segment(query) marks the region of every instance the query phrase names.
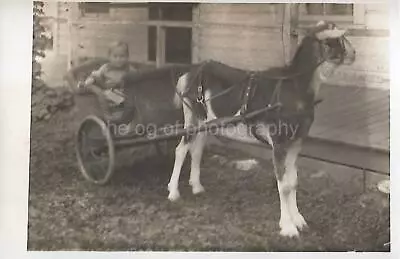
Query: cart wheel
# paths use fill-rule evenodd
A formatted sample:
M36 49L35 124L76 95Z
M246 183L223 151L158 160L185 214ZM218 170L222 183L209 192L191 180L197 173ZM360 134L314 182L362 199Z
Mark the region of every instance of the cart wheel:
M114 170L115 156L115 152L113 140L110 132L105 122L98 117L93 115L92 115L85 118L78 129L76 141L76 151L79 168L84 177L89 181L93 183L102 185L108 182L112 175Z

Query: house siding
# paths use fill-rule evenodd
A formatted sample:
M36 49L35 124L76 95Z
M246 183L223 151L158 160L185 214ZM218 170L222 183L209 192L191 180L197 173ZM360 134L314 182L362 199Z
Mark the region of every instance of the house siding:
M389 28L389 13L390 13L389 9L390 7L388 3L387 3L381 2L383 3L365 4L365 25L367 29L381 29L385 30Z
M245 69L258 70L266 69L272 66L277 66L285 64L284 63L280 29L282 20L279 10L280 5L274 4L200 4L198 12L198 26L196 29L198 50L198 60L214 59L225 63L229 65Z
M119 40L127 42L129 46L130 55L130 59L139 62L147 62L147 51L148 31L147 27L136 22L147 20L148 13L146 8L111 7L109 14L94 14L82 15L79 10L77 3L71 7L75 9L71 19L70 37L71 43L71 50L72 62L83 57L107 57L109 45L113 42Z
M283 40L281 28L283 22L283 4L202 4L199 7L197 35L197 49L198 61L210 59L214 59L239 68L257 70L266 69L270 67L284 65L285 56L293 54L295 46L290 47L289 39L285 34ZM354 85L364 87L381 88L385 89L389 88L389 39L388 6L384 4L366 4L363 9L365 13L363 17L363 24L355 26L358 33L350 33L348 38L357 52L357 60L350 66L343 66L336 71L329 81L330 84L341 85ZM284 51L282 41L286 44ZM353 26L348 27L354 31Z
M130 59L140 62L144 62L147 61L147 28L144 26L133 26L130 24L120 24L112 22L104 22L100 23L96 22L79 21L73 24L72 33L71 37L73 46L72 51L74 57L107 57L109 45L116 40L121 40L127 42L129 46L130 55Z
M260 70L275 66L281 66L285 64L293 53L296 46L291 44L289 35L285 32L282 36L282 21L287 26L289 21L283 21L283 4L222 4L200 3L193 9L193 34L192 51L193 63L209 59L214 59L239 68L253 70ZM64 58L68 56L69 62L74 62L83 57L107 57L109 43L118 39L128 42L132 60L139 62L147 62L148 44L148 29L144 23L148 18L148 12L146 8L118 7L111 7L109 14L92 14L82 16L77 3L58 3L58 11L53 6L52 15L58 17L55 33L55 38L57 53ZM357 60L350 66L344 66L336 71L329 83L337 85L348 85L386 89L389 88L389 6L383 3L378 4L363 4L361 23L350 27L348 37L357 52ZM285 43L283 50L282 39Z
M338 69L331 78L329 83L339 85L354 85L362 87L366 87L388 89L390 80L389 69L390 60L389 53L389 37L354 37L348 36L349 40L357 51L356 61L350 66L343 66Z
M331 79L329 83L341 85L354 85L362 87L366 87L388 89L390 85L389 64L390 64L389 45L390 38L389 31L389 5L384 3L378 4L365 4L364 7L365 14L364 19L364 24L360 24L359 35L349 35L348 38L356 50L357 54L356 61L350 66L344 66L337 70Z

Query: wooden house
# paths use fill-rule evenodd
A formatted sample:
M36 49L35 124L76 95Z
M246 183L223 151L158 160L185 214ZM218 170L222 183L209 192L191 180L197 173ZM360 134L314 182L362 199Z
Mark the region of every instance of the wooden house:
M138 62L150 63L159 66L169 63L193 63L209 59L217 60L233 66L246 69L259 70L288 63L297 47L305 28L321 20L328 20L348 29L348 37L357 50L357 60L352 66L341 68L331 80L333 84L344 85L348 84L360 86L383 88L389 88L389 5L384 3L370 4L343 4L325 3L269 4L265 3L242 4L198 3L128 3L88 2L80 3L62 2L52 3L48 2L46 11L48 17L53 17L51 29L54 38L53 57L69 66L76 64L81 59L96 57L107 57L108 46L112 41L123 40L129 44L131 60Z

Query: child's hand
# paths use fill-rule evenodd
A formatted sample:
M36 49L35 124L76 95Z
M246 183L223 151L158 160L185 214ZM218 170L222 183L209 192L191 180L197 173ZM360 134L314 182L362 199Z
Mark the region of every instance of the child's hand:
M94 78L89 76L83 83L84 87L88 87L89 85L93 85L95 82Z
M119 88L120 87L120 83L118 82L110 81L112 82L107 82L107 87L108 89L112 89Z
M79 81L77 85L77 88L80 89L84 89L86 85L85 86L85 82L81 81Z
M84 82L83 81L79 81L77 84L76 89L76 93L79 94L83 94L87 92L87 88Z

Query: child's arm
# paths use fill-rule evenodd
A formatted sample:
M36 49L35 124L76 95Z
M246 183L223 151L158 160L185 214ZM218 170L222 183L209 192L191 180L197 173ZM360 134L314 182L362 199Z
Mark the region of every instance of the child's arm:
M97 83L101 83L101 80L105 79L104 78L104 73L106 72L107 66L106 64L102 66L97 70L92 72L89 77L88 77L84 83L84 87L90 92L94 93L96 95L99 102L101 108L106 116L109 115L109 112L107 100L102 88L97 85Z
M95 80L93 76L91 75L85 80L84 85L86 87L87 87L94 84L95 82Z
M92 72L85 81L84 83L84 87L86 88L97 95L103 95L102 90L99 86L96 85L96 82L100 81L103 77L105 70L105 65L104 65L99 68L99 69Z
M99 69L92 72L85 81L84 84L85 87L89 87L88 86L96 83L100 83L104 80L104 76L107 70L107 64L103 64Z

